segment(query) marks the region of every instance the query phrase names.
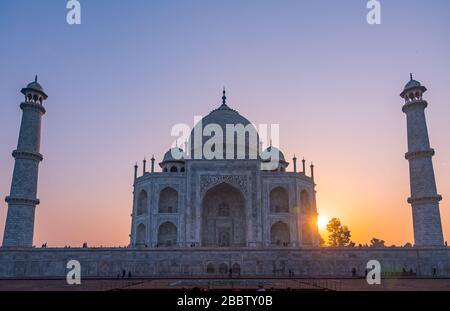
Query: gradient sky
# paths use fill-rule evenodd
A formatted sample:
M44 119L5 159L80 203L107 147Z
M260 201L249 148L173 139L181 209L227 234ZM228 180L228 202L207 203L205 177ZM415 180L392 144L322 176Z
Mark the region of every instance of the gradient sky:
M66 23L66 0L0 0L0 92L1 96L0 131L0 197L8 195L14 161L10 153L16 147L21 115L21 89L37 75L49 96L43 121L41 153L45 156L40 168L38 193L41 203L37 208L34 243L38 245L46 241L49 246L80 245L84 242L94 245L127 245L131 221L133 164L154 154L158 162L173 141L169 129L178 122L193 124L193 115L205 115L220 104L221 88L226 85L229 105L255 123L280 123L280 145L287 158L304 157L316 165L317 200L319 215L339 217L350 229L356 243L366 243L373 237L384 239L389 244L402 244L413 240L411 210L405 199L409 196L408 162L403 158L406 151L406 123L399 95L411 72L430 90L425 94L430 106L426 110L431 143L436 152L434 163L438 189L443 198L440 206L445 238L450 236L450 0L396 0L382 1L382 25L375 26L366 24L366 0L326 1L265 1L261 0L187 1L128 1L100 0L82 1L82 25L70 26ZM0 238L2 238L7 206L3 199L0 208Z

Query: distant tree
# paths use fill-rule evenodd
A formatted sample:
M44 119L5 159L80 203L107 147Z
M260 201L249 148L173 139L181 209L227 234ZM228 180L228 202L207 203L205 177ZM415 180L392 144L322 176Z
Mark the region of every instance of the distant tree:
M320 246L325 247L326 246L326 242L320 234L319 235L319 240Z
M412 244L409 242L408 242L403 246L406 247L412 247Z
M332 247L354 247L355 244L351 241L351 235L350 231L347 226L343 226L338 218L332 218L327 225L328 237L328 245Z
M385 241L380 239L378 239L374 237L370 242L370 247L385 247Z

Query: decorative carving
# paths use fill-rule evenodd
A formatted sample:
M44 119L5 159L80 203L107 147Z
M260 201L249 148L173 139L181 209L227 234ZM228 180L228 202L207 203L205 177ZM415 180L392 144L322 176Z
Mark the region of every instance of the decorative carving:
M247 176L243 175L200 175L200 192L202 195L210 188L221 183L225 182L230 184L236 187L241 190L244 195L247 195L248 189L248 183Z

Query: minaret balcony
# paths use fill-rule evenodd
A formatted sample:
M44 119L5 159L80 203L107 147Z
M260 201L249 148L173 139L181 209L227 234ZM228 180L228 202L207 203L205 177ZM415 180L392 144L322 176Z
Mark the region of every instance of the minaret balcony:
M434 149L430 148L426 150L424 150L414 151L405 153L405 157L408 161L409 160L417 158L430 157L434 156L435 152Z
M438 203L442 200L442 196L440 195L435 195L437 196L419 197L411 197L407 199L407 202L410 204L419 204L434 203Z
M17 197L7 196L5 199L5 201L9 204L24 205L28 205L32 206L39 205L40 202L39 199L27 198Z
M29 109L30 110L34 110L41 113L41 114L45 114L46 112L46 111L42 104L35 102L30 102L26 101L28 102L23 102L20 104L20 108L23 110Z
M35 152L20 150L15 150L12 152L12 156L16 159L28 159L32 160L39 161L39 162L43 160L43 158L42 154Z
M427 101L418 99L416 99L409 101L405 102L404 107L403 105L402 110L405 114L406 113L412 110L420 108L420 109L424 109L426 108L428 104Z

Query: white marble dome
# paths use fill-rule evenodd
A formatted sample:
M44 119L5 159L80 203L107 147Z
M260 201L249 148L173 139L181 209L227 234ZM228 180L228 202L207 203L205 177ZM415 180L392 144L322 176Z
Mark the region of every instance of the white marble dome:
M227 148L234 148L234 158L241 158L250 159L254 155L258 156L259 148L259 136L257 131L250 121L238 113L237 111L229 108L224 102L220 107L212 111L199 122L195 126L190 135L191 157L194 158L194 147L196 148L200 147L204 150L203 148L206 142L214 136L220 134L214 132L214 126L218 125L222 131L223 145L223 158L226 158L226 152ZM245 137L245 145L243 145L238 141L236 132L234 132L234 139L227 136L227 125L237 126L238 125L242 125L248 132L244 133ZM212 131L211 136L202 135L202 139L201 144L195 140L194 131L197 130L204 134L205 128ZM245 154L238 154L238 150L245 150ZM250 131L255 138L252 140L249 133ZM226 144L228 140L234 143L231 145Z

